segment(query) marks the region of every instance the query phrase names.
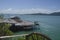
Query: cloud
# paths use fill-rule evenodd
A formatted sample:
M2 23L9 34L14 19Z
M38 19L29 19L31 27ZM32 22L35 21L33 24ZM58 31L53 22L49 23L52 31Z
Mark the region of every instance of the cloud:
M10 8L6 9L0 10L0 13L9 14L9 13L12 14L26 14L37 13L48 13L46 14L53 12L54 12L54 11L46 9L35 8L27 9L15 9ZM60 10L54 10L56 11L60 11Z

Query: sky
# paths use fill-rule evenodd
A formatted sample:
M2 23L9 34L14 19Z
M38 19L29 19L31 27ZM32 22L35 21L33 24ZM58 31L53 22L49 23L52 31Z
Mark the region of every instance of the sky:
M47 13L48 14L54 12L60 12L60 0L0 0L0 13L4 13L4 14L8 13L13 14L24 14L37 13Z

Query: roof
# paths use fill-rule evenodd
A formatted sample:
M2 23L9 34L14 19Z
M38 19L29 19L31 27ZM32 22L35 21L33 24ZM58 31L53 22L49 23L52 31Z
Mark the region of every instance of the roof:
M0 23L16 23L16 21L9 19L0 19Z
M20 23L14 24L16 25L25 26L34 25L34 23L27 21L23 21Z
M34 25L34 23L27 21L18 22L14 20L10 19L6 19L4 20L0 19L0 23L9 23L17 25L24 26Z
M21 19L17 16L13 16L15 17L11 17L11 19Z

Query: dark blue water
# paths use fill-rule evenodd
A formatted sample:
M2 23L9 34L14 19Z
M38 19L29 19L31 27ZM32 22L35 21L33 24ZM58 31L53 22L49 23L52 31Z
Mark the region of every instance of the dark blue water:
M8 14L10 15L5 15L6 18L9 18L11 16L19 16L22 20L26 20L34 22L35 21L39 21L37 22L41 25L36 27L38 27L38 28L32 31L21 31L14 34L22 34L34 32L40 32L48 36L53 40L60 40L60 16L50 16L38 15L21 15L15 14L17 15L12 15Z

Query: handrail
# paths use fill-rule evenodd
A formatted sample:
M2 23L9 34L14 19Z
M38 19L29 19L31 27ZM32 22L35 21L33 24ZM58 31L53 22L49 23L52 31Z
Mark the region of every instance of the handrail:
M43 34L34 32L35 33L32 33L26 36L26 40L29 40L29 36L30 37L35 34L35 35L43 37L44 40L47 39L47 40L51 40L48 36L44 35ZM32 39L34 39L33 36Z
M21 36L25 36L29 34L20 34L22 35L18 35L6 36L1 36L0 39L5 38L16 37Z

